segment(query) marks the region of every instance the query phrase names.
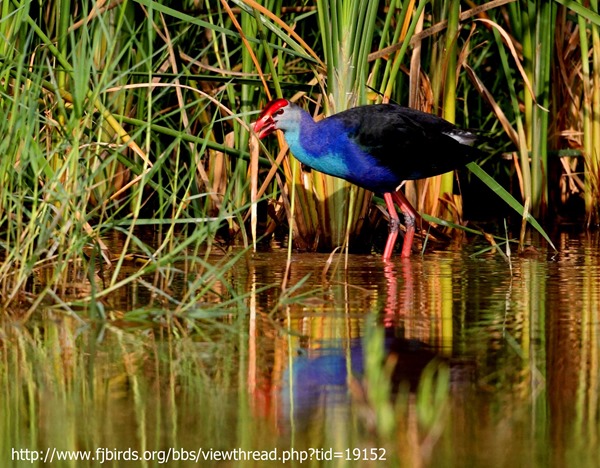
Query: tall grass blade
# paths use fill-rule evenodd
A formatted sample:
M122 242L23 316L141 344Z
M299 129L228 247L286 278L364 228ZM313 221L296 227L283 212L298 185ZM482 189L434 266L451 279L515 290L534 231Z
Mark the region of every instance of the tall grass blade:
M491 176L485 172L476 162L470 162L467 166L472 173L476 176L484 183L508 205L516 211L519 215L527 220L542 236L554 250L557 250L548 235L539 223L529 212L525 212L525 208L505 189Z

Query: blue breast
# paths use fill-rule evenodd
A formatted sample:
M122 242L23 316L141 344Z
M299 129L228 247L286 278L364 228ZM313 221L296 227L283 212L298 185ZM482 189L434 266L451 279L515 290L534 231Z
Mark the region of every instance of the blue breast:
M293 155L300 161L313 169L323 173L344 179L350 182L375 192L384 192L394 190L400 182L388 168L377 165L377 161L348 137L350 129L344 128L341 122L334 119L327 119L315 123L307 113L303 118L300 126L286 131L285 138Z

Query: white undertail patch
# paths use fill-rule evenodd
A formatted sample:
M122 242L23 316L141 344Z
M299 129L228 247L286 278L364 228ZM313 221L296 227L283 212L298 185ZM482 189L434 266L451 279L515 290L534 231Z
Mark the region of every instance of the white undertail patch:
M467 131L462 131L457 129L450 132L444 132L444 134L454 139L460 143L466 145L470 146L474 144L478 137L472 133Z

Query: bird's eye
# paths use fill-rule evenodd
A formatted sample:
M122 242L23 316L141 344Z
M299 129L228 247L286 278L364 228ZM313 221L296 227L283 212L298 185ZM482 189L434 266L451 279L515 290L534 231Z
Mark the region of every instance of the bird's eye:
M278 109L278 110L274 112L275 117L276 116L281 115L285 112L284 111L283 109Z

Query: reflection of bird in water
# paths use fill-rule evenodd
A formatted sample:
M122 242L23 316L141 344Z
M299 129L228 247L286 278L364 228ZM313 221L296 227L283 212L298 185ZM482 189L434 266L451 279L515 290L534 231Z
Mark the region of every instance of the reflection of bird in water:
M307 426L316 418L332 411L337 415L342 411L349 411L349 405L353 397L360 397L360 392L365 391L363 377L365 373L365 346L364 339L352 339L349 346L347 340L337 340L324 347L296 357L282 379L281 400L281 414L285 422L290 423L292 418L297 428ZM423 372L427 365L434 360L445 362L444 358L438 356L435 350L423 342L398 338L394 329L386 328L384 343L384 362L380 364L392 363L390 389L394 398L402 386L406 386L411 392L416 390Z
M347 340L342 338L321 344L319 349L311 349L296 357L282 380L281 406L284 422L290 423L292 419L298 425L307 425L325 413L334 411L337 416L343 411L349 412L351 402L359 403L368 412L369 379L365 375L367 370L365 362L369 362L369 371L373 363L389 376L389 392L394 399L402 391L415 392L427 367L433 362L428 373L429 378L438 370L444 368L450 370L450 384L457 385L473 383L475 377L473 364L463 357L458 359L451 357L451 331L449 337L435 335L435 342L446 344L444 348L432 346L422 341L405 338L412 331L403 329L412 322L406 322L406 317L414 314L416 304L413 273L414 264L410 261L402 261L399 266L389 261L384 267L386 298L379 320L382 326L364 324L365 337ZM437 323L436 330L443 334L443 324Z

